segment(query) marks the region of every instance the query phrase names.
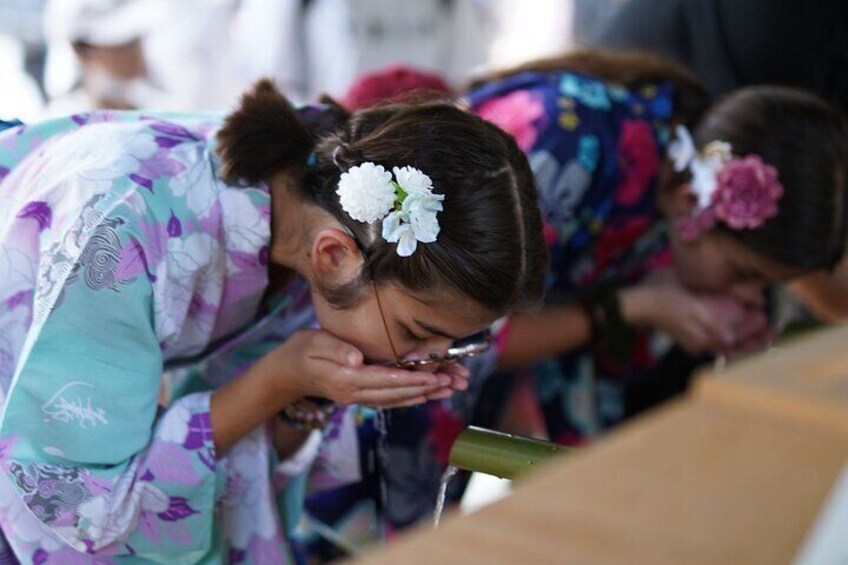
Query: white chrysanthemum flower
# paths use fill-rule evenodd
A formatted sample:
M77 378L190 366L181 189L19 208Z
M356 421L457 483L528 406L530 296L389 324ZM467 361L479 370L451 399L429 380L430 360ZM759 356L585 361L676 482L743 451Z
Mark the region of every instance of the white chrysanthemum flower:
M339 196L342 209L352 218L358 221L366 223L372 223L381 219L392 210L395 204L396 196L391 174L382 167L371 162L366 162L342 174L336 191Z
M432 188L432 180L425 174L417 168L407 166L402 168L394 167L393 170L397 183L409 194L420 193L430 193Z

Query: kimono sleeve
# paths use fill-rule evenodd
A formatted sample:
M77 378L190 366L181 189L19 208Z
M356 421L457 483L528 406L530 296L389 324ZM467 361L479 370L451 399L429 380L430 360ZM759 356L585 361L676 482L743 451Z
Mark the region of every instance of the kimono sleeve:
M102 555L139 555L161 562L176 562L206 554L211 543L216 499L226 479L216 460L209 411L210 391L187 395L163 410L158 404L164 363L154 327L152 280L144 271L123 279L117 267L123 249L135 241L124 223L106 221L98 226L61 284L59 298L40 321L37 316L29 333L6 402L0 433L0 471L29 510L47 527L78 551ZM58 260L47 255L43 261Z

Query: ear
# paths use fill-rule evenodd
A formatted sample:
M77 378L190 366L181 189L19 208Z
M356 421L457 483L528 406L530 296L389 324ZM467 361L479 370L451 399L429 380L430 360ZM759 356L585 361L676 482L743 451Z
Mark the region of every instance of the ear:
M347 233L339 229L328 228L318 232L313 242L311 252L311 262L314 275L322 284L333 287L344 285L358 276L364 260L363 256L354 239Z
M682 183L665 193L660 200L660 206L664 213L671 218L691 217L697 201L696 197L688 183Z

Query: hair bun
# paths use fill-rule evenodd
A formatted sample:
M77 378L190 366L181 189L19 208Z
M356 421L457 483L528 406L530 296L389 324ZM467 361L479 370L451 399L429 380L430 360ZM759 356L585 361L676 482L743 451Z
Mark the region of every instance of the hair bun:
M300 119L292 104L283 96L271 80L266 78L258 81L242 96L239 107L226 118L218 136L218 151L222 160L222 177L229 182L240 180L255 183L266 180L274 173L282 169L296 165L305 166L308 156L314 146L314 140L307 127Z

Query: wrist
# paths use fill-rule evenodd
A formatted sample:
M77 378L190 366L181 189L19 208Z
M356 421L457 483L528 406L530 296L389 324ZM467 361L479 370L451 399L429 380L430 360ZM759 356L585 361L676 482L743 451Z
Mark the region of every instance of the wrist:
M652 307L654 303L654 288L639 285L623 288L618 291L618 296L622 319L627 323L633 326L645 326L650 325Z
M265 355L251 367L250 371L254 372L260 391L269 398L278 399L284 405L309 394L303 385L302 379L294 377L296 370L292 368L297 365L290 360L286 350L286 344L283 344Z
M287 387L283 387L276 381L281 379L282 375L272 369L279 366L274 363L269 364L266 358L262 358L237 377L212 391L210 402L210 414L217 455L220 456L253 429L274 417L282 408L296 399Z
M339 405L332 402L324 402L319 399L303 398L291 403L284 407L278 415L285 423L294 428L307 431L324 429L340 408Z
M593 290L592 295L582 303L591 325L591 340L593 348L597 351L603 351L608 357L624 362L628 362L635 346L636 332L631 322L625 316L623 310L622 290L613 285L605 284ZM637 306L631 303L630 307Z

